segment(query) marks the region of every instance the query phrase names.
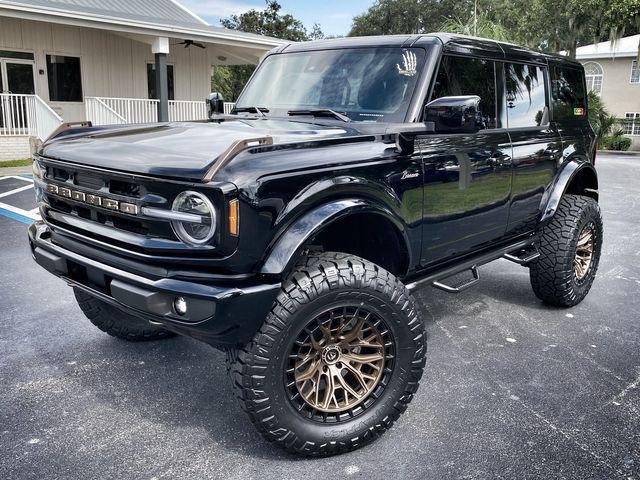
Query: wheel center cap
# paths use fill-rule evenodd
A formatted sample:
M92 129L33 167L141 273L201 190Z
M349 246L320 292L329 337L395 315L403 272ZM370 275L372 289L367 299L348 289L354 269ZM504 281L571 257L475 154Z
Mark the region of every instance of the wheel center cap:
M326 347L323 351L322 356L323 361L327 364L335 364L339 360L340 356L340 350L336 345L331 345Z

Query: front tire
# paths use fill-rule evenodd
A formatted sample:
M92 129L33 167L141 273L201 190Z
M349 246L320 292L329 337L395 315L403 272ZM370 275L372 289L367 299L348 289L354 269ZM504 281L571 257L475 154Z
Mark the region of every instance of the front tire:
M326 253L307 256L284 283L273 307L261 329L246 347L228 352L228 364L236 395L251 421L266 439L291 452L312 456L325 456L353 450L371 442L392 426L407 407L418 387L425 363L425 338L424 327L414 300L402 283L387 271L361 258L341 253Z
M79 306L87 318L97 327L104 332L114 337L131 342L158 340L173 337L175 334L161 328L152 326L148 321L126 313L101 300L94 297L77 288L74 288L74 293Z
M600 258L603 236L603 225L599 206L595 200L586 196L572 195L564 195L556 213L550 222L541 229L538 249L541 256L530 265L530 278L533 289L537 297L549 304L562 307L572 307L581 302L587 295L594 281Z

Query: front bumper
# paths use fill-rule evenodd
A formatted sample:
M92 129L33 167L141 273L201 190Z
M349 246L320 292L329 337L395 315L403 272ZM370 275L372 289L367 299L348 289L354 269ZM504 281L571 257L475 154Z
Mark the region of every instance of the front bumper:
M64 280L71 286L82 290L131 314L138 316L169 330L195 338L220 348L244 344L250 340L260 327L271 307L280 289L280 283L270 284L252 282L248 280L237 281L238 285L228 282L220 282L216 285L205 279L198 281L187 281L166 277L153 279L101 262L98 254L94 259L52 243L50 230L44 222L36 222L29 227L28 233L33 257L40 266ZM177 296L184 298L187 304L187 313L179 316L172 307Z

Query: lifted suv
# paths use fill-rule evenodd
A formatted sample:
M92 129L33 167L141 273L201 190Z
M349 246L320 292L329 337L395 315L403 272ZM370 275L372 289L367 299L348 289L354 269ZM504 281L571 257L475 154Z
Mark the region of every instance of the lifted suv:
M78 126L61 131L46 142L33 163L42 221L28 230L35 261L71 285L82 310L97 327L113 336L133 341L163 338L179 332L227 351L228 368L237 396L257 429L269 440L289 450L308 455L326 455L352 450L375 440L399 418L416 392L425 364L426 339L420 309L410 291L427 284L450 292L460 292L479 281L478 266L502 257L528 267L535 295L550 304L569 308L587 296L597 270L603 235L594 158L596 140L587 119L584 71L579 62L493 41L442 34L344 39L287 45L266 55L229 116L220 112L220 95L210 96L210 121L122 126Z

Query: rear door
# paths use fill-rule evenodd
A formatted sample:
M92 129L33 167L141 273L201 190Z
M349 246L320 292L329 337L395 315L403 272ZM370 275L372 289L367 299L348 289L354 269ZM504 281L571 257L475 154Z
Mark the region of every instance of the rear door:
M548 70L546 64L506 62L503 67L505 106L502 121L507 125L513 148L513 166L512 195L506 236L514 236L535 230L539 218L540 206L545 190L549 188L557 170L562 154L562 145L557 127L554 123L550 122L549 94L550 86Z
M501 109L500 103L503 96L500 83L496 81L497 69L495 60L478 56L445 54L442 58L430 100L447 96L476 95L481 97L483 128L476 134L444 134L426 135L418 138L416 144L422 153L424 168L424 192L422 264L426 265L447 260L451 258L494 243L504 235L508 217L511 176L511 147L508 132L503 127L498 113Z

